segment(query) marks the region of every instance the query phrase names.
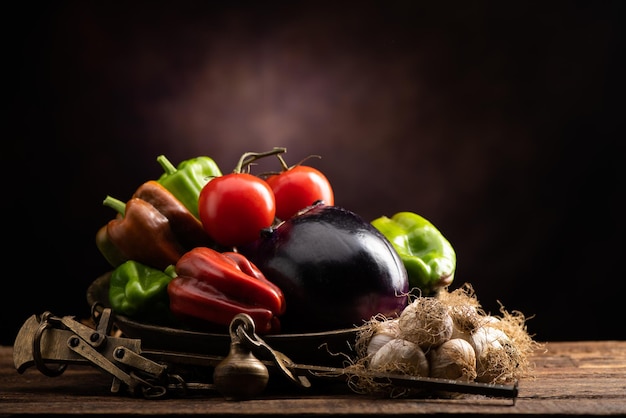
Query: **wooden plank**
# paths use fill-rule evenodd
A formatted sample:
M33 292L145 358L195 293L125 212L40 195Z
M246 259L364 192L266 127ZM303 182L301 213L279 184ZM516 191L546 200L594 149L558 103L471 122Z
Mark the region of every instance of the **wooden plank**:
M165 415L169 414L228 415L278 415L285 416L308 415L409 415L453 414L578 415L626 415L626 341L601 341L597 342L551 342L533 356L534 375L519 382L519 396L516 401L467 395L453 399L388 399L372 398L347 392L336 393L288 391L284 393L267 393L253 400L234 402L225 400L215 392L156 401L110 392L112 379L106 374L88 366L70 367L63 375L54 378L46 377L34 368L18 374L13 366L11 347L0 347L0 414L62 414L66 415L101 414Z

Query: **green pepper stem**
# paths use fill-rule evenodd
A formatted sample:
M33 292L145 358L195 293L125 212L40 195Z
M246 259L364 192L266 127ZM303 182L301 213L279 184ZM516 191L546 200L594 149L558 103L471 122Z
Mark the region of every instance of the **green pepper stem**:
M103 202L103 205L107 206L114 209L120 214L125 217L125 213L126 203L122 201L107 195Z
M277 155L286 152L286 148L282 147L275 147L271 150L266 152L257 153L253 152L248 152L243 154L240 159L237 165L233 171L235 173L241 173L243 168L249 166L253 162L261 158L273 155Z
M171 175L177 172L178 171L176 167L163 155L159 155L157 158L157 162L161 165L167 175Z

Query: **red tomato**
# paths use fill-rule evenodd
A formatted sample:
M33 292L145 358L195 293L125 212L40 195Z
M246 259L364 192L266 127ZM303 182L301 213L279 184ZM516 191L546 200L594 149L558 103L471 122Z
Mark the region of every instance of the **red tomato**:
M327 205L331 206L334 205L334 193L329 181L325 175L313 167L301 165L297 165L283 171L279 174L268 177L266 181L273 191L276 203L276 217L282 220L287 220L298 211L311 205L315 202L321 200Z
M246 173L231 173L213 179L204 186L199 195L199 216L205 230L218 244L229 247L251 243L258 238L261 230L271 226L274 220L276 211L274 194L268 184L259 177Z

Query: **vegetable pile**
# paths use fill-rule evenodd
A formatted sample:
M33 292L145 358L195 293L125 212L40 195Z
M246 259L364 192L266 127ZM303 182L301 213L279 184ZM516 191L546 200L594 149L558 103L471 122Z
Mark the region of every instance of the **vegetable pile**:
M232 318L240 312L252 316L259 334L302 333L360 327L356 347L359 355L350 367L471 381L499 383L518 378L528 372L526 357L535 344L525 330L523 315L512 315L503 310L503 318L483 313L469 285L449 293L456 267L456 254L452 245L434 225L420 215L406 211L368 221L348 209L336 206L333 188L324 173L301 162L289 167L282 156L287 149L278 147L265 152L243 154L232 171L225 174L209 156L199 156L174 165L163 155L156 157L164 172L160 178L147 180L126 202L107 195L102 204L115 210L115 217L96 232L96 246L112 267L108 300L114 312L151 324L226 333ZM278 171L253 175L250 167L260 158L276 158ZM358 391L386 391L360 380Z

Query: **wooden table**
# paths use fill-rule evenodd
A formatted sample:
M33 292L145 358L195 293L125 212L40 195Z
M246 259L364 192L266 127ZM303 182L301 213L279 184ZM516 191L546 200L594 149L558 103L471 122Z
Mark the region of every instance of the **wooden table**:
M218 416L257 415L307 416L330 415L389 415L467 414L556 415L626 415L626 341L582 341L578 342L545 342L543 351L533 354L534 377L522 379L519 383L519 394L514 403L511 399L485 397L478 395L466 395L452 399L382 399L346 392L339 394L320 393L264 395L252 400L229 401L216 393L159 400L150 400L123 393L111 393L111 376L90 366L72 365L59 377L47 377L33 367L19 375L13 366L12 347L0 346L0 416L40 414L73 415L107 415L124 414L147 415L213 415Z

